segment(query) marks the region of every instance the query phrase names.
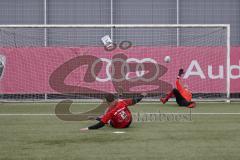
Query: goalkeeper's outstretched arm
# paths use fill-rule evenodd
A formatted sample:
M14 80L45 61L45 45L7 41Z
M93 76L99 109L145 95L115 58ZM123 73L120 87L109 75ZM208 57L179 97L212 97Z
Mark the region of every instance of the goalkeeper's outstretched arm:
M139 97L134 97L132 100L132 105L133 105L141 101L147 94L146 93L142 93Z
M183 73L184 75L184 70L182 69L180 69L177 77L176 84L176 88L180 91L184 90L183 84L182 83L180 79L182 75Z
M93 129L98 129L104 127L106 125L101 121L99 121L99 122L93 125L88 127L88 130Z

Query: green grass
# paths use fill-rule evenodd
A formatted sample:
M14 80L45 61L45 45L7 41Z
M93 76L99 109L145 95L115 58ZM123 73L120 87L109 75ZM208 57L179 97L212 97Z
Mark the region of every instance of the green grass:
M8 160L13 159L20 159L24 160L33 159L48 159L55 160L59 159L74 160L84 159L89 160L93 159L104 160L120 159L125 160L131 159L136 160L156 159L187 160L207 160L211 159L224 160L240 160L240 115L193 115L192 121L170 121L133 123L130 128L124 130L126 134L116 134L112 133L115 129L107 127L96 131L80 132L79 128L87 126L94 123L93 121L75 122L69 122L63 121L54 116L6 116L0 115L0 159ZM5 103L0 105L0 114L12 113L17 114L27 113L31 114L44 113L54 113L55 103L46 104L16 103ZM219 103L201 103L192 111L195 113L240 113L240 103L229 104ZM188 112L189 110L185 108L178 107L174 104L161 105L159 104L139 104L130 108L134 113L139 112L143 113L146 112ZM97 105L95 104L75 104L70 108L74 112L78 112L85 111Z

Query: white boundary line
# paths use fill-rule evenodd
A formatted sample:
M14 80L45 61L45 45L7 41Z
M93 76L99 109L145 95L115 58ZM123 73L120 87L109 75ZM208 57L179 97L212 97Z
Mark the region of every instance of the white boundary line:
M140 115L143 114L144 116L144 114L148 115L153 114L157 115L160 114L158 115L163 114L172 115L170 114L177 115L185 114L200 115L240 115L240 113L200 113L202 112L198 113L192 113L188 112L190 113L186 112L182 112L184 113L139 113Z
M166 112L168 113L133 113L133 115L139 115L137 114L142 115L182 115L186 114L199 115L240 115L240 113L189 113L185 112L181 113L172 113ZM23 113L0 113L0 116L56 116L56 114L46 113L39 114ZM71 114L57 114L60 115L73 115ZM76 116L78 114L72 114Z

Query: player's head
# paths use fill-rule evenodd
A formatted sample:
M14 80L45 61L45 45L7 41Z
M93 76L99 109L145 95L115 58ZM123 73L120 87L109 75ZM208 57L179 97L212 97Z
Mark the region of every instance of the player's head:
M114 95L109 93L109 94L106 95L105 98L108 103L110 103L114 101L115 100L115 96Z

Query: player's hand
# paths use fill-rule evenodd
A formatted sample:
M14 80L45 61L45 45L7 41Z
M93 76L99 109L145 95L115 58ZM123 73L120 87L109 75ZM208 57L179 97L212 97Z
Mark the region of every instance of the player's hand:
M81 128L80 131L88 131L90 129L86 128Z
M182 68L180 69L179 70L178 76L180 76L180 78L183 73L184 75L184 70Z

